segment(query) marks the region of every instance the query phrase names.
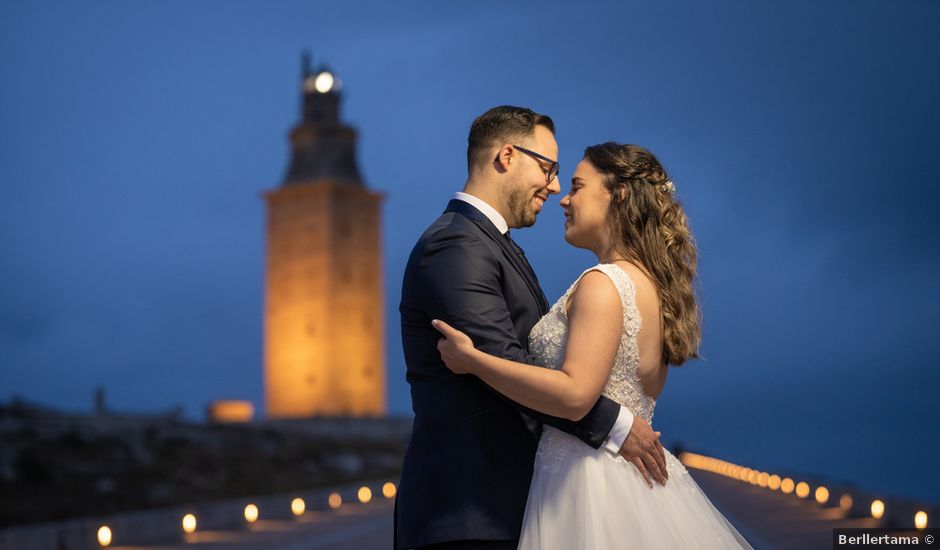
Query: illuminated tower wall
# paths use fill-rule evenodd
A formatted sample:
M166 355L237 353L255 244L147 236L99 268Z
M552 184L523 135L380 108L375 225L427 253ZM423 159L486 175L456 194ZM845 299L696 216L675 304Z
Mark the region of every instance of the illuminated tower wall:
M376 416L386 414L384 347L384 309L380 223L382 195L363 186L356 162L356 131L339 120L340 95L338 82L324 69L312 71L309 56L304 54L302 72L302 121L291 130L292 159L282 186L265 194L267 217L266 286L264 321L264 371L267 418L293 418L326 415Z

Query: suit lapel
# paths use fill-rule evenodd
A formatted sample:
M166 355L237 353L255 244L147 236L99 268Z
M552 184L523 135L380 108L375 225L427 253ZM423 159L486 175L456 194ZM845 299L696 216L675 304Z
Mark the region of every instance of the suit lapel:
M495 241L505 256L524 280L539 307L540 315L544 315L548 310L548 305L534 272L525 258L514 250L512 245L506 237L500 233L493 223L481 212L471 205L461 200L453 199L449 203L444 213L453 212L461 215L473 222L485 232L491 239Z

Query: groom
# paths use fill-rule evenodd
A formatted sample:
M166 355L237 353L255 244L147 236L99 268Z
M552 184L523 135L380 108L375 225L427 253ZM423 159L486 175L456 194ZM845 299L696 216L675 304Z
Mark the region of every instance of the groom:
M509 236L509 228L532 227L548 196L559 193L557 151L552 119L524 108L503 105L489 110L472 123L468 140L468 180L443 213L421 236L410 255L404 275L400 308L402 340L415 417L411 439L405 455L395 510L395 549L515 549L518 541L542 422L573 435L594 448L603 447L632 461L644 475L665 484L665 459L656 434L642 418L634 418L629 410L602 396L587 415L577 422L543 415L504 398L475 377L455 375L444 366L436 346L441 335L430 325L435 317L468 334L479 350L508 359L533 364L527 349L529 331L549 307L536 277L523 252Z

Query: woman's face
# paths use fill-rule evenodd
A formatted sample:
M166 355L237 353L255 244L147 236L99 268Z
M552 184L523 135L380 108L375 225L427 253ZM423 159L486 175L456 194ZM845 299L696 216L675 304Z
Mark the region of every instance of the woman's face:
M560 200L560 204L563 208L566 220L565 227L565 240L576 247L590 249L596 252L604 250L609 245L610 233L608 214L612 198L604 182L604 176L597 171L587 159L581 159L572 177L572 186L570 192Z

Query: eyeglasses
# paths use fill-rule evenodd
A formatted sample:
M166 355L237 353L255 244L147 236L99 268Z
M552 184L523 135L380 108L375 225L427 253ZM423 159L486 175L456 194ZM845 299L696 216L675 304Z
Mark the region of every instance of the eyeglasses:
M560 167L558 162L535 152L517 145L512 146L526 154L534 158L550 163L550 167L546 173L546 182L551 183L554 178L558 175Z

